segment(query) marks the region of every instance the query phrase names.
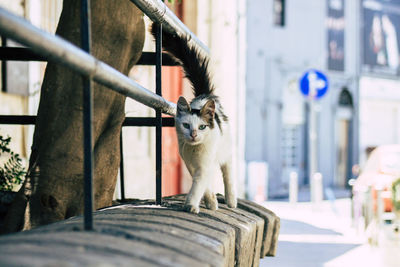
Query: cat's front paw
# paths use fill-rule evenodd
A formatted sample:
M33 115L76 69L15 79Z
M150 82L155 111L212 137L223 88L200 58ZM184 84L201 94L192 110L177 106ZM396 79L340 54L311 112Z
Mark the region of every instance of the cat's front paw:
M198 214L199 212L199 208L198 206L194 206L189 204L185 204L184 206L184 210L191 213Z
M229 208L236 208L237 206L237 199L234 197L228 197L227 199L226 197L226 202Z
M205 199L205 204L207 209L214 210L212 211L218 210L218 202L216 198L215 197L212 199Z

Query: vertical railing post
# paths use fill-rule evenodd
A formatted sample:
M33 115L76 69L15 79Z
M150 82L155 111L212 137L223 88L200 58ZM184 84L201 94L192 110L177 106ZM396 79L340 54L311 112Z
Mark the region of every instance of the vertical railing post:
M121 128L120 137L120 186L121 200L124 201L125 199L125 192L124 175L124 165L123 148L123 132Z
M156 110L156 204L161 206L162 202L162 118L160 110ZM156 54L156 94L162 95L161 87L162 88L161 76L162 72L161 73L162 65L162 24L157 24L156 39L156 48L155 46Z
M7 85L7 62L6 60L2 60L1 65L1 69L2 85L1 83L2 89L0 89L4 92L6 92L8 90ZM1 36L1 43L2 41L1 47L7 47L7 38L3 36Z
M84 148L84 230L93 230L93 160L92 137L92 116L93 104L91 82L91 77L83 77L83 116ZM90 16L90 0L81 0L81 41L82 49L89 53L90 53L91 41Z

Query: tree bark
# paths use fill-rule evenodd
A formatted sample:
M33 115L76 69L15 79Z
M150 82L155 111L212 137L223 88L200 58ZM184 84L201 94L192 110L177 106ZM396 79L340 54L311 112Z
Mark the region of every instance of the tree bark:
M41 91L41 95L30 160L30 176L23 185L6 218L3 232L12 232L54 222L83 213L83 117L82 100L83 82L81 76L70 69L54 63L48 63ZM145 31L142 12L128 0L91 0L91 8L92 46L91 51L94 56L110 65L126 75L141 56L144 41ZM96 83L92 83L94 104L93 113L94 179L94 192L95 208L111 205L120 161L119 141L122 122L124 117L125 96ZM56 33L76 45L80 47L80 0L69 0L64 2L62 12Z

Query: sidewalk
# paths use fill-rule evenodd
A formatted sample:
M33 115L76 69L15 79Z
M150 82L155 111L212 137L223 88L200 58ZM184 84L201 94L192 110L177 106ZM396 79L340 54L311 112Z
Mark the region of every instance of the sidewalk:
M278 243L277 256L270 258L261 259L260 266L293 267L299 266L316 267L344 267L348 266L379 267L390 267L399 266L400 258L400 244L388 240L381 242L379 247L369 245L366 240L365 235L356 231L351 225L350 208L350 199L346 198L333 201L324 201L318 204L313 204L309 202L302 202L291 204L287 202L269 201L264 203L263 205L277 214L281 219L281 229Z

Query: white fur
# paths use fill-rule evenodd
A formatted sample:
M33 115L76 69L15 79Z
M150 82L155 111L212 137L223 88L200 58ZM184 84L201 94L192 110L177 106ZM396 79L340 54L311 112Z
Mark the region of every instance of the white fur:
M237 204L233 181L231 173L231 156L232 158L230 131L227 121L221 121L221 130L214 119L214 128L207 127L203 130L199 130L199 126L208 124L201 117L189 112L178 112L176 119L176 129L178 137L179 149L180 154L186 165L193 179L193 183L186 199L185 206L188 211L195 213L199 213L199 205L203 196L207 208L214 210L218 209L218 203L215 195L211 188L212 180L219 168L221 170L224 178L225 196L225 200L229 207L235 208ZM201 109L207 100L193 101L191 105L191 109ZM193 129L197 130L197 135L194 139L190 134ZM186 123L190 125L190 129L186 129L182 124ZM217 106L216 109L221 108Z

